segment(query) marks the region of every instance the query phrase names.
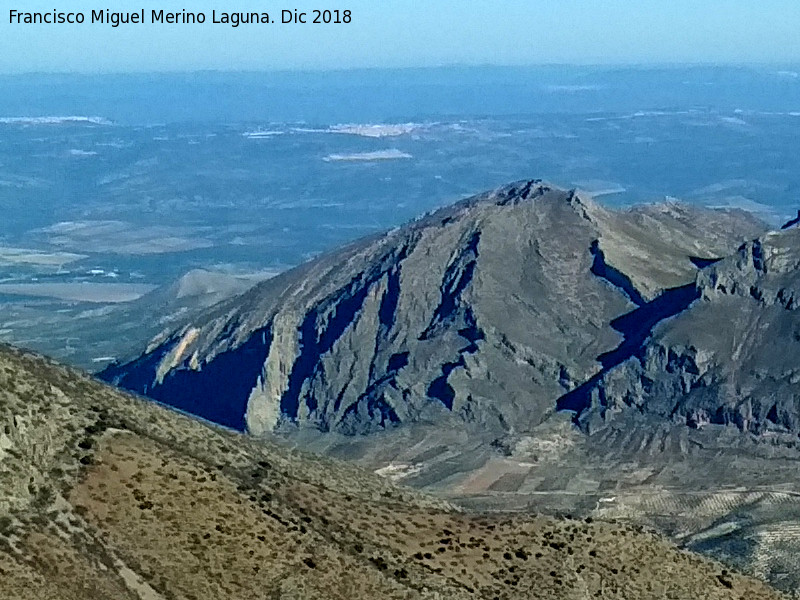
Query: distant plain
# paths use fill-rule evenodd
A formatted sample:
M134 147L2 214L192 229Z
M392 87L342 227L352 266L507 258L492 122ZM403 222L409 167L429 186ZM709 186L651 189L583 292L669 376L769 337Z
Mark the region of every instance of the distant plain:
M141 346L163 323L192 307L161 303L157 319L129 303L154 286L168 286L194 268L239 280L264 278L363 235L395 227L430 210L507 181L534 176L593 193L606 205L621 206L676 197L695 204L744 207L776 226L797 213L800 176L793 149L800 134L800 76L792 66L751 67L592 68L588 67L466 68L324 73L215 73L113 76L24 75L0 77L0 192L0 338L90 368ZM104 340L95 329L102 323L76 316L103 308Z

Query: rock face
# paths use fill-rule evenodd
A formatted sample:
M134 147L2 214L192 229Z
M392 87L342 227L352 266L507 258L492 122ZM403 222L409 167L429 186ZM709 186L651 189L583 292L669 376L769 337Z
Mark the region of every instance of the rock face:
M760 274L733 273L746 256L715 263L764 231L764 226L745 212L708 210L669 203L613 212L578 194L527 180L466 200L383 235L365 239L271 279L151 343L144 354L132 362L107 368L101 378L222 424L260 434L288 425L357 435L412 422L450 421L478 425L483 432L527 431L539 425L559 408L574 409L583 423L591 427L620 407L639 406L658 390L647 382L654 370L664 371L663 389L686 391L691 387L690 376L672 373L677 362L695 371L708 355L698 349L663 354L648 339L687 307L708 304L710 296L730 296L735 292L705 282L734 276L762 281ZM686 405L686 420L714 418L700 399ZM719 302L757 302L749 295Z
M800 320L797 310L800 299L800 229L790 229L768 234L742 245L734 254L700 271L694 289L698 300L674 318L655 327L651 338L628 359L572 395L583 423L590 428L607 422L616 412L632 409L694 427L701 427L705 424L733 424L743 430L755 433L773 431L798 433L800 426Z
M468 508L535 511L625 520L656 528L682 544L790 590L800 589L800 450L797 443L800 430L800 319L800 228L772 232L745 212L708 210L671 203L611 211L580 195L533 181L519 183L458 203L384 235L366 239L269 280L155 340L137 360L105 370L106 379L204 417L259 435L276 429L290 443L355 462Z

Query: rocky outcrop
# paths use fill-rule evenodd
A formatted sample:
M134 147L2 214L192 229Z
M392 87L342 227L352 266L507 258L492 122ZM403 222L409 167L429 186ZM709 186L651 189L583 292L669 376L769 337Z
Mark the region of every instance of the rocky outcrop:
M797 306L800 295L800 229L770 233L744 244L733 255L701 270L692 291L698 300L668 320L659 323L645 342L641 344L622 362L585 386L573 403L581 422L589 429L601 426L618 412L630 409L696 427L708 424L732 424L743 430L756 433L772 430L796 433L800 431L800 330Z
M479 426L484 433L528 430L546 420L558 408L572 408L585 417L590 406L580 394L626 365L659 323L685 309L697 296L694 282L699 269L730 253L764 229L758 221L741 211L711 211L671 203L611 212L583 196L536 181L524 181L462 201L388 233L360 241L271 279L152 342L144 355L127 364L109 366L101 375L104 379L220 423L259 434L278 428L298 426L350 434L365 433L410 422L448 420Z

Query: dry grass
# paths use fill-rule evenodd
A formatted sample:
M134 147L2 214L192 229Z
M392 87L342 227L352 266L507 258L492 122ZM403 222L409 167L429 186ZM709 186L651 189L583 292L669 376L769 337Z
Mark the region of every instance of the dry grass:
M654 535L617 524L536 517L468 514L350 466L285 450L200 423L123 394L36 357L4 349L0 353L0 501L0 597L10 600L127 598L145 600L349 599L572 598L747 598L779 598L766 585L723 570L719 564L680 551Z

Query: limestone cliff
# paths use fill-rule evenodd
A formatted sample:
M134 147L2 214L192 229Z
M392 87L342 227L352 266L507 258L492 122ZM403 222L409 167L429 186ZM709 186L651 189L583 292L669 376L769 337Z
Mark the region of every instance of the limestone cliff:
M451 420L477 424L486 432L525 431L540 424L559 407L558 400L632 354L646 328L687 307L695 298L694 283L698 270L762 232L764 226L745 212L696 209L672 203L612 212L584 196L536 181L523 181L455 204L385 234L361 240L265 282L153 342L143 355L131 363L111 366L101 374L104 379L220 423L260 434L288 424L352 434L369 432L409 422ZM625 315L635 315L635 333L624 328Z

